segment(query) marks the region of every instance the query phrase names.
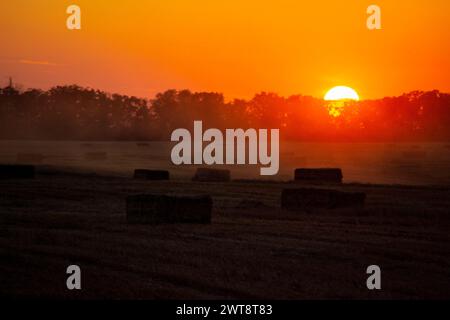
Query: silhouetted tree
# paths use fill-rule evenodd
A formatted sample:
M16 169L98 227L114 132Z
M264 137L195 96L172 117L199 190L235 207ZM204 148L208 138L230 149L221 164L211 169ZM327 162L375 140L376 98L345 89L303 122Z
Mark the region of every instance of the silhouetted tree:
M177 128L192 128L193 120L202 120L205 128L211 127L222 128L279 128L283 139L310 141L399 141L403 140L446 141L450 140L450 95L436 91L425 92L417 91L411 92L398 97L387 97L382 99L357 102L348 102L342 107L340 116L334 117L329 114L329 102L311 97L297 95L285 98L273 93L259 93L250 100L234 100L226 103L222 94L211 92L200 92L194 93L188 90L170 90L156 95L154 99L150 100L125 95L113 94L74 85L54 87L47 91L32 89L21 91L11 83L0 90L0 139L55 139L78 140L168 140L172 131Z

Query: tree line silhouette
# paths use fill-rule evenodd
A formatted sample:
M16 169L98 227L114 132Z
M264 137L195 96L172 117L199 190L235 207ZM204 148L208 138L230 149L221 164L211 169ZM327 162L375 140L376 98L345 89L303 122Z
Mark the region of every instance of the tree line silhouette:
M337 117L331 116L329 110L333 105L329 102L308 96L296 95L288 97L282 97L274 93L259 93L250 100L235 99L227 102L221 93L168 90L156 95L154 99L147 99L117 94L111 94L101 91L74 85L54 87L46 91L37 89L19 90L11 84L0 89L0 139L79 140L169 140L171 132L178 128L192 128L194 120L202 120L205 128L279 128L281 137L287 140L312 141L450 141L450 94L433 91L424 92L416 91L394 97L356 102L345 102L345 106L339 109L341 114Z

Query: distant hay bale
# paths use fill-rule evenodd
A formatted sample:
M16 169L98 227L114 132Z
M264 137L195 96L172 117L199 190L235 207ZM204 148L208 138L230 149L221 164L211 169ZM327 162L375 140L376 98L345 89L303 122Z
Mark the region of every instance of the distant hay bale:
M149 180L169 180L170 176L169 171L165 170L154 170L140 169L136 169L134 172L134 179Z
M87 152L89 153L85 153L85 159L88 160L92 160L96 161L101 160L106 160L107 158L107 153L105 152Z
M226 182L230 181L231 177L231 174L229 170L220 169L204 168L198 168L193 178L192 179L193 181L206 182Z
M281 202L282 208L292 210L314 208L321 208L330 209L350 207L357 207L364 206L366 196L365 193L356 192L356 193L325 189L307 188L299 188L295 189L282 189Z
M192 223L207 224L211 223L212 202L212 198L208 195L190 196L192 195L168 195L146 194L141 194L126 197L127 222L132 223L146 223L150 224L171 223Z
M17 156L17 162L21 163L32 164L41 164L45 157L41 154L37 153L18 153Z
M35 176L35 167L32 165L0 165L0 179L33 179Z
M342 170L338 168L317 168L313 169L305 168L299 168L295 170L294 179L295 181L302 182L325 183L342 183L343 176L342 174Z

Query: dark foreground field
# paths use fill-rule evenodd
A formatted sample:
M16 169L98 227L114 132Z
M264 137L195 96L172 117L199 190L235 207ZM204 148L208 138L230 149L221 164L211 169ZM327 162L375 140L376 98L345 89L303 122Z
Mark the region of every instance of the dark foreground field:
M293 187L292 183L237 181L229 183L202 183L187 181L148 182L116 177L61 173L46 169L33 181L0 180L0 295L8 297L119 298L168 298L195 299L199 298L292 299L329 298L450 298L450 188L361 185L344 185L338 189L367 192L367 207L359 209L301 212L281 211L279 200L282 188ZM214 202L212 225L127 225L125 211L125 196L145 192L159 193L174 192L211 194ZM80 265L82 272L82 291L66 290L66 267L71 264ZM369 291L366 287L366 267L373 264L380 265L382 272L382 291Z

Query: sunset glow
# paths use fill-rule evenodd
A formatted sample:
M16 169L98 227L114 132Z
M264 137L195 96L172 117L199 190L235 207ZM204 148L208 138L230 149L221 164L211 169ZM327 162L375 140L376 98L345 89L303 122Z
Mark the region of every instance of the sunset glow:
M22 87L48 88L63 84L76 84L139 97L152 97L157 93L171 88L204 91L223 92L227 99L248 98L261 91L274 92L284 96L302 94L322 98L323 91L337 83L352 84L364 100L402 94L416 89L450 91L449 73L441 70L450 70L450 49L448 21L449 1L437 0L430 4L421 0L399 1L380 0L375 3L383 9L383 30L369 31L366 26L368 0L347 0L344 7L341 0L298 1L288 0L280 1L183 1L179 0L157 1L129 0L125 6L122 1L82 0L75 1L82 9L82 29L70 32L66 27L66 8L72 2L62 1L35 1L19 0L0 2L0 17L3 46L0 56L0 85L6 84L10 75Z
M357 101L360 99L358 93L353 89L349 87L345 86L336 86L328 91L325 96L323 100L330 101L349 100L353 100Z

